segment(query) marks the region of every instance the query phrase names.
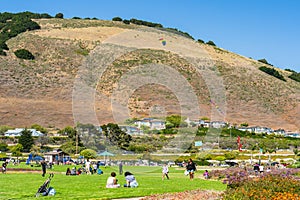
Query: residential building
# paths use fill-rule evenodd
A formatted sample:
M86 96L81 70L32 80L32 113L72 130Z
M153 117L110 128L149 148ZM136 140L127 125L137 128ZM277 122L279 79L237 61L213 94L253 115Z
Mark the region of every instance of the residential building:
M9 130L4 133L4 136L12 137L16 137L21 136L21 132L25 130L25 128L17 128L13 130ZM42 133L41 132L36 130L37 129L26 129L30 131L31 131L33 137L34 136L41 136L44 134Z

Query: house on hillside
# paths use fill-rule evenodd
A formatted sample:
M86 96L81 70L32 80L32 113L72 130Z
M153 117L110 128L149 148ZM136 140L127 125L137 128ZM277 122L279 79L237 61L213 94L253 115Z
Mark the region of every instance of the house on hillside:
M21 132L25 130L25 128L17 128L13 130L9 130L4 133L4 136L12 137L16 137L21 136ZM38 137L43 135L43 133L40 133L42 132L35 130L37 129L26 129L30 131L31 131L32 135L33 136L34 136Z
M284 129L276 129L278 130L274 130L273 133L276 135L280 135L284 136L286 133Z
M152 130L160 130L165 129L166 125L165 127L165 121L157 119L149 118L144 118L143 120L139 120L134 122L134 124L136 124L138 128L141 128L143 126L149 127L151 131Z
M227 123L222 121L211 121L210 123L210 127L213 128L223 128L227 126Z
M262 127L257 126L253 127L242 127L238 128L238 130L243 131L247 131L251 133L262 134L262 133L271 134L274 132L271 128L266 127Z
M142 135L143 133L144 132L140 129L136 127L132 126L120 125L120 127L119 125L120 129L130 135Z
M206 128L210 127L210 122L208 121L203 120L199 120L199 126L202 127L206 127Z

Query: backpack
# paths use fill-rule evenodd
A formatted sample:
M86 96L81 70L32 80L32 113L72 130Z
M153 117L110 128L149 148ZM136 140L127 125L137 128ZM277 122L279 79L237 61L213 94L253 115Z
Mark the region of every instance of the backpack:
M56 193L55 189L53 187L49 187L48 192L48 196L54 196Z

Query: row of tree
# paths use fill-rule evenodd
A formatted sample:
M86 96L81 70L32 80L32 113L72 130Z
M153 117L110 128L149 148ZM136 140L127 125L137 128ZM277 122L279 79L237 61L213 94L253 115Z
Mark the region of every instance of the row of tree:
M0 55L1 55L5 56L6 54L5 50L9 50L8 45L7 47L6 41L13 37L14 37L23 32L39 29L42 28L36 22L32 21L32 19L53 18L53 17L48 14L45 13L41 14L29 12L13 13L3 12L5 13L0 13ZM63 13L59 13L54 17L59 18L63 18Z

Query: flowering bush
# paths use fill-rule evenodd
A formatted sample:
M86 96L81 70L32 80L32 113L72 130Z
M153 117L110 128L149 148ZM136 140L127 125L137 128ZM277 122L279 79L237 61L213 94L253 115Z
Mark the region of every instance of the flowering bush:
M271 171L260 174L256 174L252 169L243 168L229 168L225 170L214 170L210 173L212 177L218 178L218 179L222 178L224 183L228 185L227 189L223 195L223 200L243 199L247 200L262 199L300 199L300 183L298 175L299 173L299 169L277 169L273 168Z
M225 192L223 196L223 200L244 199L242 200L271 199L290 199L288 200L295 199L300 199L300 181L284 176L273 175L269 174L259 179L252 179L240 184L238 187L232 188L228 188Z

